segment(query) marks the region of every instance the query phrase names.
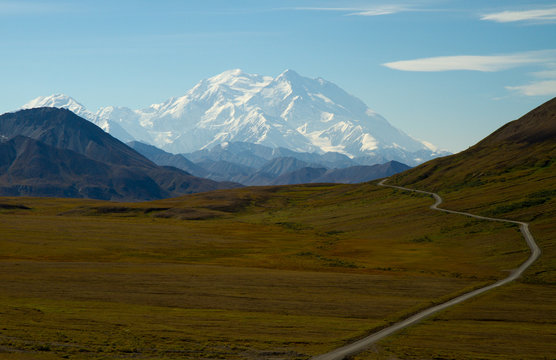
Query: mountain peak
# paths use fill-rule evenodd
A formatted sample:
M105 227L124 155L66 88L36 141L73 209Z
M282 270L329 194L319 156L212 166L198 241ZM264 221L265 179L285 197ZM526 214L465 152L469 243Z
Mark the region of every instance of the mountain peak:
M244 74L245 74L243 70L239 68L235 68L237 69L233 69L225 71L221 74L227 74L235 76L240 76Z
M217 81L220 80L226 80L231 78L235 78L247 75L249 74L244 73L241 69L237 68L238 69L233 69L225 71L217 75L210 78L209 80Z
M251 81L257 81L263 78L268 79L269 77L258 75L260 74L252 74L244 72L242 69L237 68L235 69L227 70L206 80L211 83L225 83L234 82L239 79L243 79Z
M85 109L85 107L81 104L71 97L64 94L59 93L48 96L40 96L23 105L22 109L28 109L41 107L45 107L72 108L76 108Z
M272 79L271 77L258 75L259 74L250 74L245 72L240 69L232 69L221 73L208 79L202 81L195 86L199 90L204 91L208 88L212 92L213 92L222 87L241 92L247 92L251 93L267 85Z
M301 75L300 75L295 71L291 69L287 69L284 71L279 75L278 75L276 79L286 79L291 81L292 80L303 78Z

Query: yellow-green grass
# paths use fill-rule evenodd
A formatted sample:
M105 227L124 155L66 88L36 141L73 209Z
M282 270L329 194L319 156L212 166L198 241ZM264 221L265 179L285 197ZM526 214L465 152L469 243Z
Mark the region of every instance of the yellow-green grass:
M372 350L357 356L355 359L555 359L556 334L555 330L556 304L553 288L544 286L521 284L512 284L445 312L381 342Z
M528 257L528 251L515 226L469 219L428 210L431 198L406 192L380 188L373 184L353 185L313 185L236 189L145 203L121 204L95 201L29 198L2 198L0 216L0 358L148 358L303 359L338 346L439 301L505 276L507 272Z
M134 352L143 356L192 357L199 350L195 343L201 343L206 350L205 356L215 353L225 354L224 358L243 358L233 347L241 345L255 355L264 351L296 352L298 358L322 351L346 337L356 336L371 327L381 326L413 307L448 292L456 291L468 284L465 280L454 280L415 277L404 279L378 275L370 275L300 272L191 265L152 265L72 264L33 264L18 263L4 266L4 274L10 270L11 276L3 275L2 292L12 296L1 296L3 325L2 334L4 346L15 340L15 345L24 350L47 346L61 355L81 348L96 352L121 354L131 347ZM58 334L63 332L65 341L59 345ZM411 297L403 296L407 290L417 294ZM12 267L26 269L23 274Z
M449 192L443 195L449 200L444 206L451 209L459 209L489 215L494 213L500 216L530 222L530 228L543 252L540 259L531 267L517 283L503 287L446 311L421 324L412 327L379 343L374 349L356 357L357 360L372 359L556 359L556 205L553 199L537 205L516 208L510 204L525 203L533 189L524 186L518 191L512 191L512 187L504 188L485 186L489 189L483 197L476 191ZM501 215L496 209L513 209ZM520 196L520 190L526 196ZM506 197L506 202L500 199Z

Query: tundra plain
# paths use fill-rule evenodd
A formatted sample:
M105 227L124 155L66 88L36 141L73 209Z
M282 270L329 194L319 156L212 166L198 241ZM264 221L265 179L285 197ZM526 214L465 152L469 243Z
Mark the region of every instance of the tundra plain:
M96 359L109 358L306 359L361 337L421 309L501 278L528 257L528 250L515 225L487 222L435 212L427 208L433 201L427 196L379 187L372 183L355 185L306 185L233 189L143 203L120 203L85 200L41 198L3 198L0 207L1 256L0 267L0 356L8 359L63 358ZM469 306L486 302L481 310L499 312L528 303L524 298L533 294L552 312L550 287L530 292L526 283L481 298ZM422 340L405 332L380 344L360 358L423 356L422 346L406 351L411 342ZM537 353L549 354L554 350L548 329L555 329L548 316L526 317L527 305L523 317L534 327ZM460 322L437 322L435 318L407 331L440 331L449 339L450 327L461 328ZM451 358L466 358L470 352L439 348L435 353ZM498 356L498 343L482 343L485 358ZM500 305L496 298L517 291L521 298ZM494 321L480 331L494 331L510 323ZM531 231L542 239L543 226L543 221ZM457 317L464 305L440 316Z

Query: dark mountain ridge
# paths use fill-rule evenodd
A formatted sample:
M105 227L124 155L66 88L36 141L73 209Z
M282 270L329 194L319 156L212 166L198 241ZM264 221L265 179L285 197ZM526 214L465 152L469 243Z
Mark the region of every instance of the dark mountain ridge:
M176 196L194 192L206 191L239 186L231 183L220 183L210 180L197 178L180 169L159 166L88 121L79 117L69 110L54 108L37 108L0 115L0 135L2 151L0 157L0 195L7 195L81 197L111 200L148 200Z
M129 166L155 167L155 164L90 122L79 117L69 110L54 108L37 108L28 110L23 110L12 113L7 113L1 116L0 127L0 134L8 139L18 135L26 136L56 148L67 149L101 162Z
M0 144L0 152L9 156L3 156L0 162L0 193L4 195L19 196L32 196L80 197L100 199L133 199L137 198L156 199L168 196L167 192L162 189L149 177L142 172L128 167L115 166L94 160L70 150L56 148L22 135L18 135L10 140Z
M530 145L547 142L556 143L556 98L555 98L543 104L516 120L509 122L481 141L475 147L477 148L491 146L498 144L506 143L525 144Z

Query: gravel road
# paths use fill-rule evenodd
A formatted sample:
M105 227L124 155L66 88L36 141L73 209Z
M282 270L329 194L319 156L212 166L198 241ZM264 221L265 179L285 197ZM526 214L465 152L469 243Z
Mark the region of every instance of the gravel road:
M487 217L477 215L465 212L443 209L438 207L443 201L441 197L435 193L384 184L388 179L380 181L379 185L382 186L421 193L433 196L435 200L435 204L431 205L430 208L436 210L449 213L462 215L484 220L511 223L519 225L521 232L531 251L530 257L516 269L512 270L509 276L492 284L461 295L446 302L424 310L414 315L355 342L344 346L327 353L312 358L312 360L341 360L366 350L374 343L402 329L412 325L440 311L465 301L471 298L513 281L522 275L525 270L540 256L541 251L530 232L528 228L528 223L497 218Z

